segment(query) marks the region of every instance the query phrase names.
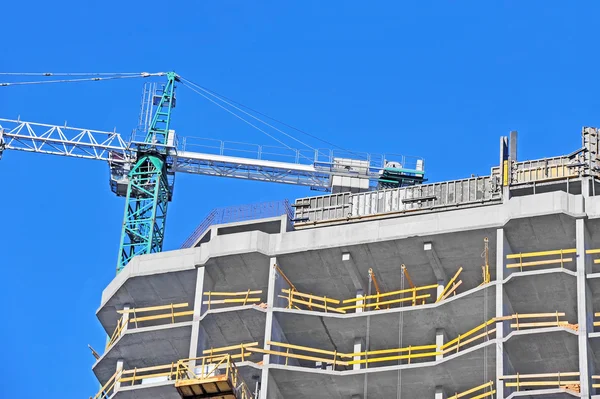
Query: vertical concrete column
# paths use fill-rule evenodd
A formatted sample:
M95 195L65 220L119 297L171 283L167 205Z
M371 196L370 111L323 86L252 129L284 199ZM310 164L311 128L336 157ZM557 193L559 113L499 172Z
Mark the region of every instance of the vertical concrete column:
M435 390L435 394L434 398L437 399L446 399L446 397L447 397L443 387L441 386L436 386Z
M212 280L206 271L206 267L197 267L197 273L194 300L192 327L189 354L189 358L193 359L199 356L206 344L206 336L203 329L200 324L200 319L206 310L207 306L203 304L204 292L206 290L208 291L212 289L213 284ZM188 363L190 367L195 367L196 363L196 360L192 360Z
M582 398L589 398L591 393L591 377L593 374L593 354L589 347L588 340L588 333L593 331L593 310L591 302L592 296L587 284L586 277L590 271L592 262L589 256L585 253L590 241L586 226L585 219L577 219L576 222L577 280L577 313L579 327L578 332L579 366L581 390L580 393Z
M364 338L360 337L355 337L354 342L354 353L362 352L364 350L365 346L365 342ZM358 370L362 368L364 368L362 364L353 364L352 370ZM361 356L354 356L352 360L357 361L361 360Z
M495 317L501 317L507 314L507 310L510 306L504 294L504 289L503 282L505 278L506 266L506 256L512 252L503 227L496 230L496 280L495 295L496 299L495 310ZM496 353L496 375L495 386L497 398L504 399L506 396L503 381L499 378L505 375L510 366L510 361L507 354L505 353L503 339L508 330L504 328L509 323L500 321L496 323L496 343L495 347Z
M582 196L585 197L590 197L591 195L593 181L591 177L582 177L581 180L581 186Z
M356 298L364 298L364 290L362 289L358 289L356 292ZM362 306L364 302L364 299L363 299L356 301L356 306ZM361 307L357 307L356 309L356 313L361 313L363 312L363 308Z
M272 348L266 343L272 340L273 326L273 317L274 319L273 309L277 295L276 290L278 283L279 276L276 267L277 261L276 257L271 257L269 261L269 272L267 296L267 309L265 327L265 336L264 349L269 350ZM263 365L261 378L260 399L267 399L269 375L270 354L263 354Z
M445 281L443 280L438 280L437 283L438 285L436 293L436 299L440 297L440 296L443 292L445 287Z
M119 359L117 360L116 369L116 373L114 387L113 389L114 393L118 392L121 386L120 378L120 374L123 370L124 365L124 361L123 359Z
M436 341L437 351L440 352L442 351L442 347L447 340L447 337L444 329L443 328L439 328L437 329L436 330ZM436 360L440 360L443 359L443 354L438 354L440 355L436 355Z
M123 335L129 327L129 321L131 317L131 314L127 311L131 309L130 305L126 303L123 307L123 311L125 311L122 316L122 325L123 327L120 335Z

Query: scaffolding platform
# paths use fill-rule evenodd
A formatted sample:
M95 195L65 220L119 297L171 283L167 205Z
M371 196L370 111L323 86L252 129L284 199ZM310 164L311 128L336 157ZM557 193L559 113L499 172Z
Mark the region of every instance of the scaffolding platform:
M225 374L207 378L203 378L179 381L176 384L176 388L181 396L183 398L200 399L200 398L223 399L242 399L237 397L235 392L236 390L232 380L229 375Z

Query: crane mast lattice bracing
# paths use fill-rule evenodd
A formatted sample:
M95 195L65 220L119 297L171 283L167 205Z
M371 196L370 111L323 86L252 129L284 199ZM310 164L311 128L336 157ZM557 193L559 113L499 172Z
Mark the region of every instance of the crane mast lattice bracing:
M168 172L167 157L171 112L175 105L175 83L177 76L173 73L167 73L168 81L163 90L154 115L143 144L138 145L138 159L129 174L125 212L122 229L117 270L118 274L129 262L136 255L161 252L163 243L168 203L171 199L173 186L169 181L169 175L173 176L174 172Z

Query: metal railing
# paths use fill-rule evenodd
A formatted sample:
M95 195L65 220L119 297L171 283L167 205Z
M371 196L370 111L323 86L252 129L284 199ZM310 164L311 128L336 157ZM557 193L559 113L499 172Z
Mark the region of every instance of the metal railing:
M209 311L213 305L229 305L233 304L235 306L240 305L244 306L250 303L256 303L261 302L261 297L250 297L250 295L261 295L263 290L252 290L248 289L247 291L235 292L217 292L209 291L204 293L204 296L209 297L205 300L203 300L203 304L207 305ZM216 297L218 299L213 299Z
M117 311L117 313L122 314L118 321L114 331L106 345L106 349L113 345L123 332L130 324L134 324L135 328L139 328L139 323L157 320L167 320L164 324L175 323L177 318L193 316L193 310L177 311L176 310L189 307L189 303L179 303L177 304L172 304L149 307L126 309ZM159 312L161 313L141 316L138 315L143 314L151 313L154 312ZM128 318L124 318L125 314L127 314ZM166 310L168 312L161 312Z
M528 374L521 374L501 376L499 380L503 380L506 387L514 387L517 391L521 391L522 388L560 388L572 391L578 393L580 392L580 383L579 379L576 380L572 377L579 377L580 373L578 372L560 372L556 373Z
M212 210L185 241L180 248L191 248L196 242L212 225L236 222L260 219L285 215L291 220L294 212L288 200L272 201L241 205L218 208Z
M565 317L565 313L557 311L553 313L540 313L520 314L516 313L512 315L495 318L498 321L515 320L510 325L511 328L518 330L535 328L556 327L561 327L568 328L575 331L578 331L578 325L569 323L567 320L561 320L561 317ZM522 320L531 320L526 322Z
M563 249L544 251L521 253L512 254L506 255L506 259L510 260L515 259L519 261L515 263L509 263L505 266L508 268L518 268L522 272L524 267L526 267L556 265L560 265L561 268L564 268L565 263L573 262L573 257L564 257L567 255L576 254L576 248L570 248L568 249ZM550 259L538 259L554 255L554 258ZM524 259L530 259L532 258L535 260L529 260L524 262Z
M288 303L287 309L297 308L295 309L301 309L296 305L303 305L310 310L316 309L320 309L327 313L329 311L340 313L346 313L344 309L335 307L332 305L339 305L340 301L336 299L325 297L327 296L320 296L298 292L294 289L282 289L282 293L287 295L278 295L279 298L287 299Z
M255 399L247 385L242 379L234 362L234 356L229 354L223 354L183 359L173 363L156 366L119 370L113 374L110 378L91 399L110 399L116 392L118 386L132 386L144 384L145 381L172 381L177 389L182 393L191 392L194 386L224 382L228 384L223 395L227 396L227 390L238 399ZM220 384L222 391L224 384Z
M407 305L412 306L425 305L438 288L438 284L415 286L409 279L410 288L386 292L380 292L375 278L370 268L370 275L375 283L376 294L359 296L341 300L329 297L300 292L278 267L278 271L290 288L281 289L282 295L278 295L279 298L287 300L287 308L291 309L330 312L345 314L350 310L361 311L373 311L383 309L389 309L397 305L402 306ZM462 284L462 280L456 280L464 268L460 267L456 273L451 279L440 294L433 302L438 303L456 293L457 288ZM404 273L406 268L402 268Z
M468 399L481 399L489 397L493 397L496 391L493 387L494 382L490 381L489 382L459 393L455 393L455 395L450 396L446 399L459 399L463 398ZM479 392L483 390L485 392ZM471 395L475 393L475 396Z
M487 329L490 325L496 322L496 318L493 318L472 329L465 333L461 334L457 337L447 342L440 347L441 353L445 355L445 354L453 352L459 352L461 348L465 346L475 342L481 339L487 340L490 335L495 334L496 330L495 328ZM476 335L474 335L482 330L484 331Z
M438 285L429 285L382 293L347 299L342 301L343 304L351 303L351 305L340 307L339 310L361 309L366 310L371 310L370 308L374 308L373 310L379 310L383 306L391 307L391 305L398 304L402 304L408 302L415 306L421 304L425 304L425 300L431 297L431 293L421 293L424 291L428 291L437 289ZM400 296L398 298L389 299L393 296ZM362 302L359 304L355 304L358 302Z
M391 161L399 163L405 168L415 170L423 167L423 159L419 157L396 154L379 154L329 149L296 149L288 147L261 145L250 143L195 137L181 137L177 145L177 150L197 152L222 156L227 156L268 161L310 165L327 169L335 168L340 160L360 162L364 170L361 174L366 175L375 175Z

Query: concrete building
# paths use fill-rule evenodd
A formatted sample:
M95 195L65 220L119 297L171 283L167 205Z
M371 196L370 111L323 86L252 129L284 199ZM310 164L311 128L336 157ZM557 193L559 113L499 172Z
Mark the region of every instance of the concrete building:
M430 398L600 398L600 380L593 375L600 366L600 331L595 333L595 310L600 311L600 192L597 163L598 131L584 128L582 149L566 156L518 162L515 148L503 137L499 164L489 176L364 193L340 193L296 200L293 221L287 213L254 220L209 226L188 248L134 258L104 290L97 315L111 342L92 368L103 387L98 398L250 398L270 399L329 398L349 399ZM210 379L228 373L229 383L224 385Z

